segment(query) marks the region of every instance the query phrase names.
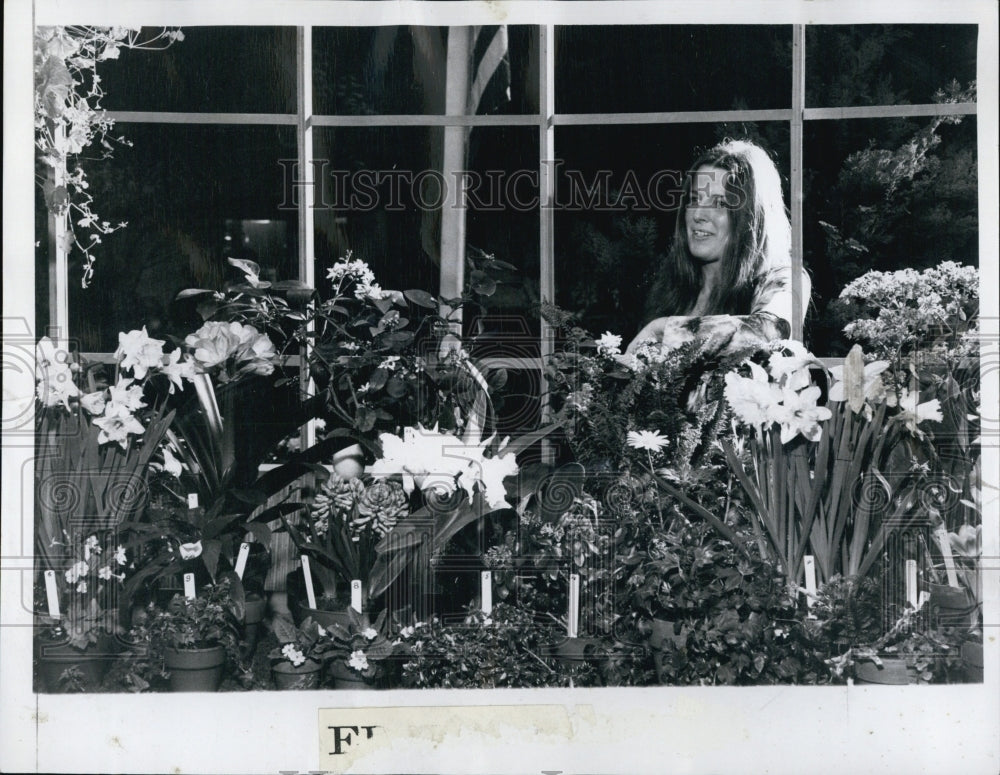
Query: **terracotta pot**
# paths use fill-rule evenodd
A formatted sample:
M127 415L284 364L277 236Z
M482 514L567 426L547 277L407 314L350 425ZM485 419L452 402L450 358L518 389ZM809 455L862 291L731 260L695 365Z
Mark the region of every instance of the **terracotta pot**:
M38 670L41 691L49 693L62 693L66 691L66 682L61 680L65 671L73 670L85 690L97 689L113 663L118 652L117 643L112 636L102 636L97 644L92 644L82 651L66 643L48 642L43 641L38 644Z
M354 444L340 449L333 455L332 466L334 472L344 479L354 479L361 475L365 470L363 449L360 444Z
M916 668L909 667L904 659L898 658L883 658L881 667L872 662L857 662L854 666L854 677L856 684L905 685L919 683L919 675Z
M267 605L267 601L263 596L254 595L245 600L244 613L244 632L242 648L245 654L249 655L253 654L259 639L260 627Z
M567 637L559 641L542 645L541 650L542 657L552 657L568 663L579 663L602 659L604 656L602 640L598 638L584 637L571 638Z
M671 643L678 649L686 645L687 635L683 628L683 622L665 619L653 618L651 625L651 630L649 638L649 646L655 651L663 651L668 649Z
M335 624L348 628L350 624L350 619L347 610L339 610L333 611L309 608L304 606L300 608L301 621L311 618L318 624L323 627L330 627Z
M334 660L330 665L329 671L334 683L334 688L340 690L372 690L375 688L363 679L360 674L350 668L340 660Z
M164 653L166 667L170 673L171 690L175 692L202 691L211 692L217 691L221 682L226 659L226 651L222 645L212 647L193 649L166 649Z
M983 644L973 640L964 642L961 647L960 652L964 664L966 681L983 683L984 677L984 667Z
M272 674L276 688L282 690L311 690L319 687L322 670L322 664L308 658L302 665L295 666L285 660L272 667Z

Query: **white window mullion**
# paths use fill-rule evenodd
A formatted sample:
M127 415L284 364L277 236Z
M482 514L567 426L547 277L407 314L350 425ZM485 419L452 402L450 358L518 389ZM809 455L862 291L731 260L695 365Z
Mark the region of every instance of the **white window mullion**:
M553 25L540 25L539 30L539 140L540 250L539 255L540 275L539 280L540 298L555 304L554 229L556 191L554 107L554 94L555 46ZM547 362L554 350L554 333L551 326L545 319L540 318L540 355L542 364ZM539 371L541 419L543 424L550 420L546 386L543 373ZM554 462L554 451L546 439L542 445L543 462Z
M314 174L313 159L313 140L312 27L298 27L296 52L297 110L296 135L298 175L308 183L301 187L297 206L298 238L298 279L311 287L315 287L315 186L322 183L311 179ZM300 365L300 381L304 393L311 393L308 359L310 345L303 342ZM316 435L315 423L311 421L303 427L301 441L303 449L307 449L315 443Z
M68 298L69 276L69 251L73 248L69 241L68 211L58 214L48 211L49 267L49 331L45 332L62 348L68 347L69 329L69 305ZM66 185L65 161L51 169L49 173L53 188ZM57 147L65 147L65 127L59 123L55 128L55 139Z
M802 260L803 256L803 122L805 95L805 26L797 23L793 28L792 69L792 116L790 128L790 202L792 237L792 338L801 341L803 336Z

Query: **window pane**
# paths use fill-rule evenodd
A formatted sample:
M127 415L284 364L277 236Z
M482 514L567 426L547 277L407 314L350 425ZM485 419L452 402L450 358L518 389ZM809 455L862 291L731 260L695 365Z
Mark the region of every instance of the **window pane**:
M321 115L369 115L390 114L441 115L445 113L445 97L448 27L388 26L384 27L351 27L315 28L313 32L313 57L314 113ZM482 113L537 113L538 54L536 26L507 26L510 73L510 101L503 100Z
M624 336L626 344L646 322L643 309L657 268L664 259L673 234L683 175L701 152L727 137L753 139L772 153L783 179L786 202L788 195L789 126L781 121L755 124L684 124L659 126L559 127L556 131L557 155L565 161L559 172L555 222L556 300L562 308L583 313L582 325L596 335L608 331Z
M893 271L909 267L921 270L949 260L964 265L978 265L976 117L945 120L930 118L806 122L804 138L804 259L813 281L814 312L806 319L806 342L812 342L818 355L843 356L852 344L842 336L848 313L830 305L847 283L870 270Z
M556 28L556 111L569 113L590 112L693 111L699 110L788 108L791 104L791 26L650 25L646 26L568 26Z
M101 63L98 68L106 94L103 104L107 110L150 111L295 113L296 93L296 33L294 27L192 27L183 29L185 40L176 42L165 50L122 50L119 59Z
M79 252L70 255L70 332L84 351L114 351L118 332L146 325L151 336L186 333L199 321L194 311L171 303L178 291L188 287L220 288L225 281L238 279L238 273L226 263L226 256L250 258L261 264L264 278L288 279L297 277L296 240L296 212L283 207L283 169L278 160L295 157L294 129L282 127L232 128L193 126L130 124L121 126L134 147L118 149L113 160L91 161L87 171L100 217L115 223L126 220L128 227L106 237L96 251L96 274L90 288L80 289Z
M934 102L934 94L956 80L966 88L976 77L977 26L973 25L874 25L806 26L806 105L810 107L830 107L887 104L917 104Z

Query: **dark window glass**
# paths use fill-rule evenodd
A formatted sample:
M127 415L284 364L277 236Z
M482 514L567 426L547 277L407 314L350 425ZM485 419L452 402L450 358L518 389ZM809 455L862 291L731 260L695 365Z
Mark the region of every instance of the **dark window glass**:
M966 88L976 77L977 26L973 25L873 25L811 26L806 27L806 106L811 107L858 106L884 104L917 104L934 102L937 90L946 90L953 79Z
M119 59L101 63L97 68L107 95L103 102L104 109L137 111L294 113L296 109L296 32L294 27L183 27L184 39L163 50L122 50Z
M295 158L294 129L282 127L231 128L196 126L130 124L121 126L134 147L118 149L112 160L89 162L90 189L103 220L128 222L128 227L106 237L96 251L96 273L90 288L80 289L79 252L71 254L69 275L71 332L85 352L115 350L118 332L146 325L150 335L186 334L200 323L195 311L171 302L179 290L191 287L218 289L227 281L239 279L239 273L225 262L228 256L257 260L266 279L297 278L296 239L296 212L286 206L281 159Z
M789 129L782 121L753 124L684 124L649 126L559 127L556 131L556 150L562 164L559 170L555 232L556 302L565 309L582 313L582 325L596 335L608 331L624 336L626 344L645 323L643 309L657 267L665 258L674 230L685 172L703 151L727 137L752 139L772 153L782 177L786 202L789 195Z
M322 115L380 115L390 114L441 115L445 113L445 100L448 27L388 26L384 27L351 27L315 28L313 32L313 112ZM507 33L510 70L510 100L500 97L479 112L506 114L538 112L538 67L537 26L507 26Z
M812 277L814 309L806 320L806 339L820 355L842 356L852 344L842 336L842 329L850 320L831 303L847 283L872 269L886 272L911 267L919 271L949 260L964 265L978 265L978 191L975 116L943 120L934 118L820 121L806 121L804 137L804 261Z
M788 108L791 104L791 26L664 25L624 26L565 26L556 28L556 111L561 112L626 112Z

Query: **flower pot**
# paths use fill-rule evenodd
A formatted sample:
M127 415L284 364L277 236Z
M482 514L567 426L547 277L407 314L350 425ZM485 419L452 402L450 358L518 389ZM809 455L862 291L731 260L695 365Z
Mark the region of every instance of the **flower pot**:
M930 584L930 603L938 624L955 626L966 624L977 606L964 588L938 584Z
M343 448L334 453L332 460L332 467L334 472L344 479L354 479L361 475L365 470L363 449L360 444L354 444Z
M245 601L244 610L244 631L242 647L245 655L253 655L259 638L260 627L267 605L266 599L259 595L252 595Z
M113 637L105 635L100 638L98 643L89 645L86 649L80 650L66 643L41 641L38 647L38 668L41 690L48 693L63 693L74 683L78 682L78 687L87 690L98 689L113 662L118 651L116 642Z
M296 625L300 625L308 616L313 614L317 609L309 608L307 595L302 570L299 568L287 574L286 580L287 600L288 608ZM335 589L335 600L343 607L335 613L346 611L350 603L350 585L345 582L337 582ZM314 592L318 600L326 590L324 585L314 572Z
M347 629L350 624L350 620L349 615L346 609L330 611L330 610L315 609L303 606L299 609L302 622L311 617L314 622L325 628L332 627L335 623Z
M983 643L973 640L964 642L961 647L960 652L963 662L966 681L983 683L984 677L984 668Z
M212 692L217 691L221 681L226 659L226 652L224 646L218 645L213 647L181 650L167 648L164 653L165 664L170 673L171 690L175 692L201 691Z
M882 666L877 665L873 662L857 662L854 666L854 677L856 684L905 685L919 683L919 675L916 669L907 665L905 659L895 658L882 658Z
M649 637L649 646L655 651L669 650L671 643L676 649L686 646L687 634L682 622L658 618L654 618L651 623L651 629Z
M600 659L604 657L603 642L600 638L585 637L567 638L548 644L543 644L540 650L543 657L555 658L564 663L584 663Z
M374 688L372 684L367 683L361 674L344 664L342 660L336 660L331 663L329 670L330 674L333 679L334 688L340 690L371 690Z
M319 687L322 670L322 665L314 660L308 659L302 664L297 667L286 661L280 662L272 667L272 674L276 689L283 690L311 690Z

